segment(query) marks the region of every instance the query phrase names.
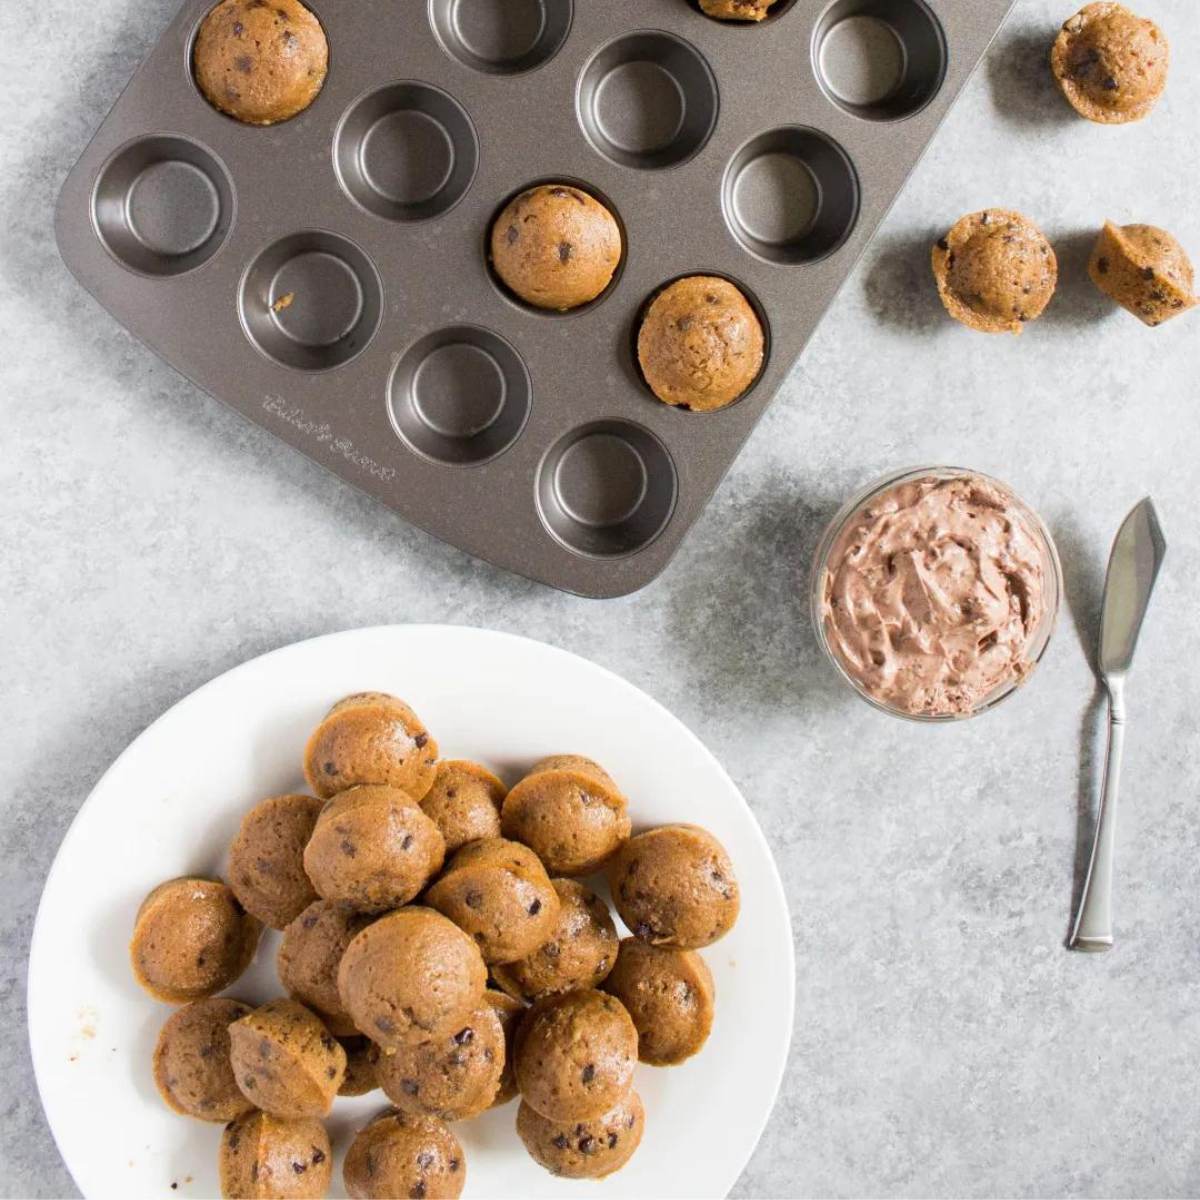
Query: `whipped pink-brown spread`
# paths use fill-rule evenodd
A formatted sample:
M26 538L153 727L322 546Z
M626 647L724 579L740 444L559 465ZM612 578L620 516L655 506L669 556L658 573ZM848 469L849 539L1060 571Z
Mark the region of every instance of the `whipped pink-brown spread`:
M1047 614L1047 575L1052 571L1046 542L1025 508L1011 494L993 482L977 476L928 476L898 484L871 500L848 520L829 551L823 577L823 622L829 648L851 678L872 698L903 713L954 716L970 715L1001 685L1022 681L1032 668L1030 649Z

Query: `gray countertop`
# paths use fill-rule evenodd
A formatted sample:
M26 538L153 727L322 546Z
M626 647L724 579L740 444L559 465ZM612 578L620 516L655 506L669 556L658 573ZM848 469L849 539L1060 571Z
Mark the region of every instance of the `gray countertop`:
M109 761L162 710L214 675L262 651L332 629L385 622L451 621L516 631L572 649L619 672L673 709L721 758L757 813L780 864L794 920L798 968L795 1036L779 1106L738 1189L740 1195L1193 1195L1200 1191L1200 1135L1195 1114L1200 940L1192 926L1200 887L1200 729L1195 716L1200 607L1183 593L1199 575L1200 315L1150 331L1100 298L1083 273L1089 243L1103 218L1164 224L1200 257L1200 7L1191 0L1143 0L1174 43L1172 86L1148 122L1108 129L1077 121L1054 92L1043 61L1070 1L1023 0L780 396L671 568L640 595L602 603L568 597L495 570L418 532L198 392L119 329L65 274L49 233L54 198L64 174L173 10L177 0L8 0L0 6L0 227L3 626L0 929L1 1061L8 1063L0 1189L7 1196L74 1195L41 1114L29 1061L24 1019L25 957L42 882L66 826ZM1052 649L1027 689L993 714L961 726L925 728L885 718L853 699L820 659L806 619L805 570L822 525L849 491L891 467L938 462L968 465L1007 479L1049 522L1063 557L1069 599ZM1157 500L1171 548L1132 681L1116 904L1119 946L1108 956L1075 956L1062 950L1097 771L1101 714L1089 665L1107 548L1124 512L1147 491ZM1019 339L973 336L943 316L928 276L927 245L961 213L992 205L1020 208L1040 223L1060 251L1061 290L1045 316Z

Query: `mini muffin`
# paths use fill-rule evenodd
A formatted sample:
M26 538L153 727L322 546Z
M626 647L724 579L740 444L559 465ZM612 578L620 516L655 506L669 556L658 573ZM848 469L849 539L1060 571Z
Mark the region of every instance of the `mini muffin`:
M600 1117L581 1122L558 1122L546 1119L524 1100L518 1110L516 1130L532 1158L553 1175L576 1179L598 1179L608 1176L625 1165L639 1146L644 1132L645 1113L640 1097L632 1088L613 1108Z
M346 1055L346 1072L338 1092L340 1097L357 1097L368 1093L379 1087L377 1065L381 1057L378 1047L365 1036L353 1036L338 1039Z
M436 826L404 791L391 786L359 785L335 797L325 806L304 852L304 867L319 895L327 900L344 902L362 912L380 912L403 906L419 894L444 863L444 842Z
M343 1171L343 1179L348 1195L356 1200L385 1200L397 1197L417 1197L423 1200L454 1200L461 1195L466 1179L466 1161L461 1145L448 1127L435 1118L394 1111L385 1113L371 1122L357 1134L347 1153Z
M310 737L306 748L304 767L309 784L317 795L325 799L358 784L377 784L400 788L419 803L434 781L438 749L436 742L416 714L404 701L383 693L360 693L345 698L334 705Z
M247 914L232 892L222 881L189 876L167 881L151 891L138 910L130 946L131 963L136 980L155 999L179 1005L220 992L240 977L254 957L262 927L258 920Z
M625 938L621 942L615 966L603 985L605 990L617 997L628 1011L638 1031L640 1061L657 1066L677 1065L697 1053L708 1039L714 1018L715 992L711 972L701 956L692 950L652 946L636 938Z
M265 799L247 813L230 848L228 884L244 908L267 926L281 930L318 896L303 867L303 853L322 809L322 800L304 795L290 794Z
M600 766L579 756L557 756L541 761L507 794L502 811L503 836L526 844L538 855L551 875L583 876L597 870L630 835L631 827L626 800Z
M704 829L686 823L654 828L631 839L613 859L606 871L618 913L636 937L656 945L695 949L714 943L734 926L740 907L739 889L729 857L719 841Z
M1021 333L1025 324L1039 317L1053 296L1057 283L1057 260L1052 247L1036 225L1017 211L993 209L963 216L932 249L932 267L940 297L950 315L969 328L986 333Z
M483 996L488 970L473 939L440 914L428 908L411 907L390 914L370 924L352 940L339 965L338 985L342 1003L356 1026L390 1054L409 1044L447 1036L464 1027Z
M1055 42L1050 56L1053 75L1067 100L1080 115L1096 123L1117 124L1140 120L1150 113L1165 89L1169 65L1169 46L1166 38L1155 22L1137 16L1122 5L1104 0L1089 4L1066 21Z
M699 0L699 5L702 12L711 17L724 20L759 22L765 19L776 0Z
M231 1061L239 1089L260 1109L282 1118L321 1117L328 1113L342 1083L346 1067L346 1053L314 1013L291 999L276 999L256 1009L230 1026Z
M244 123L266 126L290 119L310 106L321 90L328 70L329 49L325 34L316 16L297 0L222 0L204 19L195 42L193 67L197 86L214 107Z
M342 957L353 938L372 921L370 916L358 913L346 904L318 899L308 906L285 930L277 955L277 968L281 983L292 997L314 1011L333 1035L352 1036L358 1032L341 1002L337 985L337 972Z
M526 1011L526 1006L515 998L490 988L484 992L484 1002L493 1008L501 1024L505 1039L505 1061L498 1090L490 1106L494 1108L506 1103L517 1095L514 1066L514 1042L517 1029Z
M437 1117L445 1121L463 1120L477 1115L491 1106L497 1094L506 1062L505 1032L497 1010L484 998L462 1027L449 1036L403 1047L392 1054L380 1056L377 1065L377 1077L384 1092L398 1109L418 1115Z
M500 809L507 790L502 782L490 771L478 764L463 760L451 760L438 763L433 785L421 801L422 810L434 821L443 837L446 855L450 855L470 841L501 836Z
M1119 227L1107 221L1092 251L1088 269L1091 279L1099 289L1149 326L1154 327L1196 306L1197 299L1193 292L1194 274L1190 259L1176 239L1165 230L1148 225L1134 224Z
M671 283L656 295L646 311L638 333L637 354L644 380L658 399L669 405L698 412L710 412L726 407L744 395L761 373L765 352L765 338L761 322L741 290L721 277L691 276Z
M526 956L548 939L559 914L559 898L539 858L522 844L494 838L472 842L457 852L438 881L429 888L424 900L474 938L487 963L509 962Z
M637 1059L637 1031L627 1011L613 996L592 989L547 997L533 1006L522 1021L515 1038L515 1076L523 1099L541 1115L553 1121L583 1121L599 1117L613 1108L629 1089Z
M494 222L490 240L492 264L499 278L518 298L538 308L565 311L587 304L602 294L610 283L622 257L622 234L614 215L593 196L573 186L550 184L531 188L510 201Z
M552 883L560 902L558 918L546 941L524 959L493 967L493 979L511 995L529 1002L554 993L599 986L611 969L617 957L618 941L614 924L604 901L588 888L575 880L555 879Z
M198 1000L174 1012L159 1033L153 1057L154 1081L165 1102L177 1113L212 1122L227 1122L254 1108L238 1088L231 1063L229 1025L252 1012L248 1005L234 999L217 997Z
M328 1134L320 1121L312 1118L282 1119L260 1111L252 1111L225 1126L219 1150L219 1172L221 1195L229 1200L318 1200L327 1195L331 1183L333 1154Z

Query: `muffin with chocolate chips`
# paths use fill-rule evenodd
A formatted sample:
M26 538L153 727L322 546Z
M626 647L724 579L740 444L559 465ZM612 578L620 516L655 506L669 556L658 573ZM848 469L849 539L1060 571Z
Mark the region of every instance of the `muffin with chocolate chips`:
M1107 221L1093 249L1089 263L1089 274L1095 286L1148 326L1155 327L1196 306L1193 268L1189 257L1176 239L1165 230L1150 225L1132 224L1119 227Z
M721 20L759 22L767 17L776 0L699 0L699 6L704 15Z
M559 899L540 860L527 846L500 838L473 841L457 852L440 878L429 888L424 900L475 939L486 963L508 962L525 957L549 937L559 914Z
M222 1196L226 1198L253 1198L257 1200L319 1200L327 1195L332 1177L332 1148L324 1126L317 1119L282 1119L257 1110L253 1111L232 1122L224 1129L219 1151L219 1177Z
M633 837L607 866L608 881L618 913L635 936L652 944L697 950L716 941L734 926L740 907L739 889L728 854L712 833L692 824L674 824L653 829Z
M1057 283L1057 259L1047 239L1034 223L1017 211L992 209L964 216L933 246L931 260L939 294L948 313L966 327L985 333L1021 333L1027 323L1039 317L1054 294Z
M500 811L507 789L495 775L480 764L463 760L449 760L438 763L433 785L421 801L422 809L438 827L444 839L447 855L451 855L468 842L479 839L500 837Z
M229 1025L252 1012L249 1006L231 998L218 997L198 1000L176 1011L163 1026L158 1037L153 1058L154 1079L160 1095L175 1112L205 1121L224 1122L232 1120L255 1107L238 1088L231 1063Z
M446 1121L464 1120L477 1115L492 1105L498 1092L506 1061L505 1032L496 1008L484 999L459 1030L442 1038L402 1047L393 1054L380 1056L377 1065L378 1081L384 1092L397 1108L410 1113L436 1117Z
M442 866L445 846L437 827L407 793L395 787L362 784L336 796L325 806L304 852L303 865L318 894L327 900L343 902L361 912L380 912L400 907L416 897Z
M437 743L411 707L397 697L375 692L350 695L334 705L310 737L305 750L304 769L310 788L324 800L358 784L380 784L402 789L417 803L425 796L434 781L438 751Z
M291 996L316 1013L335 1036L351 1036L359 1032L341 1002L337 985L337 972L342 957L353 938L371 922L371 916L357 912L347 904L318 899L308 906L284 931L277 957L277 969L281 983Z
M599 986L616 961L618 941L614 924L604 901L582 883L567 879L556 879L551 881L559 899L559 915L546 941L521 960L493 966L493 978L507 993L523 1000L533 1001L549 994Z
M264 1111L283 1118L321 1117L328 1113L344 1078L346 1063L345 1051L313 1013L292 999L272 1000L229 1026L231 1063L238 1086L249 1100Z
M546 184L529 189L510 201L498 216L491 231L490 250L492 264L501 281L520 299L538 308L565 311L587 304L601 295L611 283L624 251L621 231L615 217L598 199L576 187L564 184Z
M1088 4L1065 22L1051 50L1052 73L1067 100L1080 115L1096 123L1115 124L1138 121L1150 113L1165 89L1169 65L1169 45L1162 31L1154 22L1136 15L1119 3L1103 0Z
M543 1116L553 1121L583 1121L599 1117L610 1110L629 1090L637 1058L637 1031L626 1009L613 997L597 990L582 990L544 998L531 1008L518 1029L515 1048L515 1075L523 1099Z
M267 926L281 930L317 897L303 866L303 852L316 824L322 805L321 799L300 794L289 794L264 799L247 813L231 845L229 860L229 885L245 909Z
M549 1121L524 1100L518 1110L516 1131L532 1158L553 1175L575 1179L599 1179L614 1173L628 1162L640 1144L644 1131L645 1116L642 1100L632 1088L613 1108L599 1117L581 1122Z
M329 51L325 34L316 16L298 0L223 0L210 11L199 28L193 52L193 68L197 86L214 107L244 123L263 126L289 120L309 107L321 91L328 69Z
M356 1200L386 1200L397 1197L413 1197L419 1200L454 1200L461 1195L466 1179L466 1161L461 1145L448 1127L435 1118L392 1110L377 1117L357 1134L348 1151L343 1170L343 1179L348 1195Z

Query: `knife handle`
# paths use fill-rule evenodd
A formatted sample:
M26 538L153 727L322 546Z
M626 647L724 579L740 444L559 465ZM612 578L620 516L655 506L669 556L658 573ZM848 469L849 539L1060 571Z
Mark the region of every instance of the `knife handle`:
M1109 691L1109 722L1107 757L1093 848L1076 921L1069 944L1070 949L1088 952L1111 950L1113 943L1111 904L1115 834L1120 774L1123 754L1125 715L1122 697L1118 691Z

